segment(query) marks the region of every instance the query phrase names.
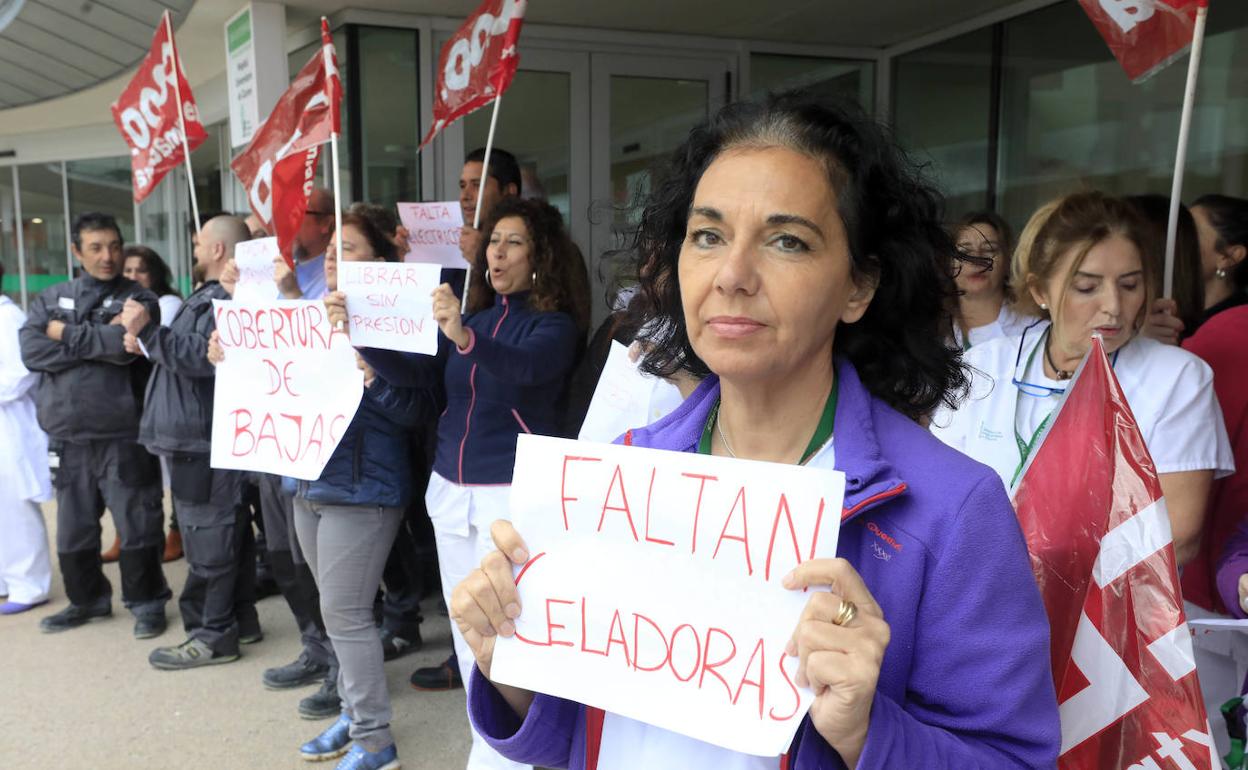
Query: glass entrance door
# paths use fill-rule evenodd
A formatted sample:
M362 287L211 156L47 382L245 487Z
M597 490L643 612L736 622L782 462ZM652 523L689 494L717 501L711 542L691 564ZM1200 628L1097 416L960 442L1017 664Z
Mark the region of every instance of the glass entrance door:
M691 129L729 99L731 58L593 54L591 58L591 184L594 196L591 206L591 277L594 293L594 321L599 324L609 311L608 296L629 282L630 239L644 203L669 155L684 141Z

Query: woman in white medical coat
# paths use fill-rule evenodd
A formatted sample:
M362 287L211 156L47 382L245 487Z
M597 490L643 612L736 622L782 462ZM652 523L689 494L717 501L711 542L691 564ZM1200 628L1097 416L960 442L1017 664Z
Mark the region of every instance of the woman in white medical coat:
M25 314L7 297L0 294L0 595L7 596L7 601L0 603L0 614L7 615L26 611L47 601L51 580L51 569L46 529L39 503L51 499L51 489L46 436L37 423L33 393L38 375L27 371L21 359L17 332L25 320Z
M1150 261L1144 259L1148 234L1137 213L1124 201L1096 192L1077 193L1044 205L1031 219L1021 237L1013 263L1013 284L1019 288L1019 309L1042 319L1020 334L974 346L964 358L975 371L971 394L956 410L942 409L933 416L932 431L945 442L993 468L1011 490L1096 333L1100 335L1159 474L1170 515L1178 563L1183 564L1197 551L1211 481L1233 472L1234 464L1223 420L1212 386L1212 371L1202 360L1178 347L1165 345L1137 334L1150 303Z

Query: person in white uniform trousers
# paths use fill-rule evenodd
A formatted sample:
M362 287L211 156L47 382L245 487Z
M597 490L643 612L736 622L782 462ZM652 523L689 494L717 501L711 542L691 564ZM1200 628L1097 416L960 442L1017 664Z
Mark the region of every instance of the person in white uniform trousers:
M21 309L7 296L0 295L0 594L8 597L0 607L0 614L14 614L26 611L47 602L51 583L51 566L46 528L39 503L52 499L47 437L37 422L33 391L39 376L27 370L21 359L18 331L27 318ZM4 274L0 265L0 280Z
M1016 294L1009 280L1012 239L1008 223L994 212L980 211L964 215L952 229L956 247L961 256L955 278L958 294L953 312L953 335L955 343L964 350L998 337L1016 335L1037 320L1034 316L1018 312L1015 304Z
M1202 360L1184 350L1137 334L1151 301L1150 262L1144 258L1148 233L1134 209L1124 201L1096 192L1082 192L1056 200L1039 209L1027 224L1014 258L1012 278L1020 289L1019 305L1044 319L1021 334L974 346L964 357L975 373L970 396L955 410L943 408L933 415L931 430L946 443L995 469L1011 491L1095 334L1099 333L1156 467L1167 502L1178 563L1182 566L1197 550L1211 482L1235 470L1223 418L1212 387L1212 371Z

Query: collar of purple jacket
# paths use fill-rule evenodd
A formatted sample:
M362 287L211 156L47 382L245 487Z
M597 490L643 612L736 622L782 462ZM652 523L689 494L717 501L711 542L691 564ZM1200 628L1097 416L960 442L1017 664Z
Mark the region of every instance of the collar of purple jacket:
M876 431L875 410L879 407L859 377L854 366L839 356L836 363L839 392L836 410L834 442L835 450L835 468L846 475L846 485L843 519L848 519L882 501L905 493L906 486L897 469L884 458ZM712 374L702 381L692 394L675 411L649 426L631 431L616 442L662 449L687 452L695 451L710 411L720 398L719 378Z

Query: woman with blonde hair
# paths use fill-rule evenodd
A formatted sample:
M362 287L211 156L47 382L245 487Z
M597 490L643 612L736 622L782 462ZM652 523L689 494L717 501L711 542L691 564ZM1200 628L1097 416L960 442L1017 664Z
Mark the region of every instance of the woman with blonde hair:
M1045 320L1016 336L997 339L969 351L965 359L975 373L970 397L955 409L946 407L934 414L931 430L943 441L995 469L1011 489L1050 420L1072 375L1090 348L1093 335L1100 335L1156 467L1167 502L1178 562L1183 564L1196 553L1212 480L1232 473L1234 465L1223 419L1212 389L1212 371L1199 357L1138 334L1153 299L1148 227L1131 203L1097 192L1081 192L1050 202L1034 213L1021 236L1013 264L1012 280L1019 289L1018 307Z

